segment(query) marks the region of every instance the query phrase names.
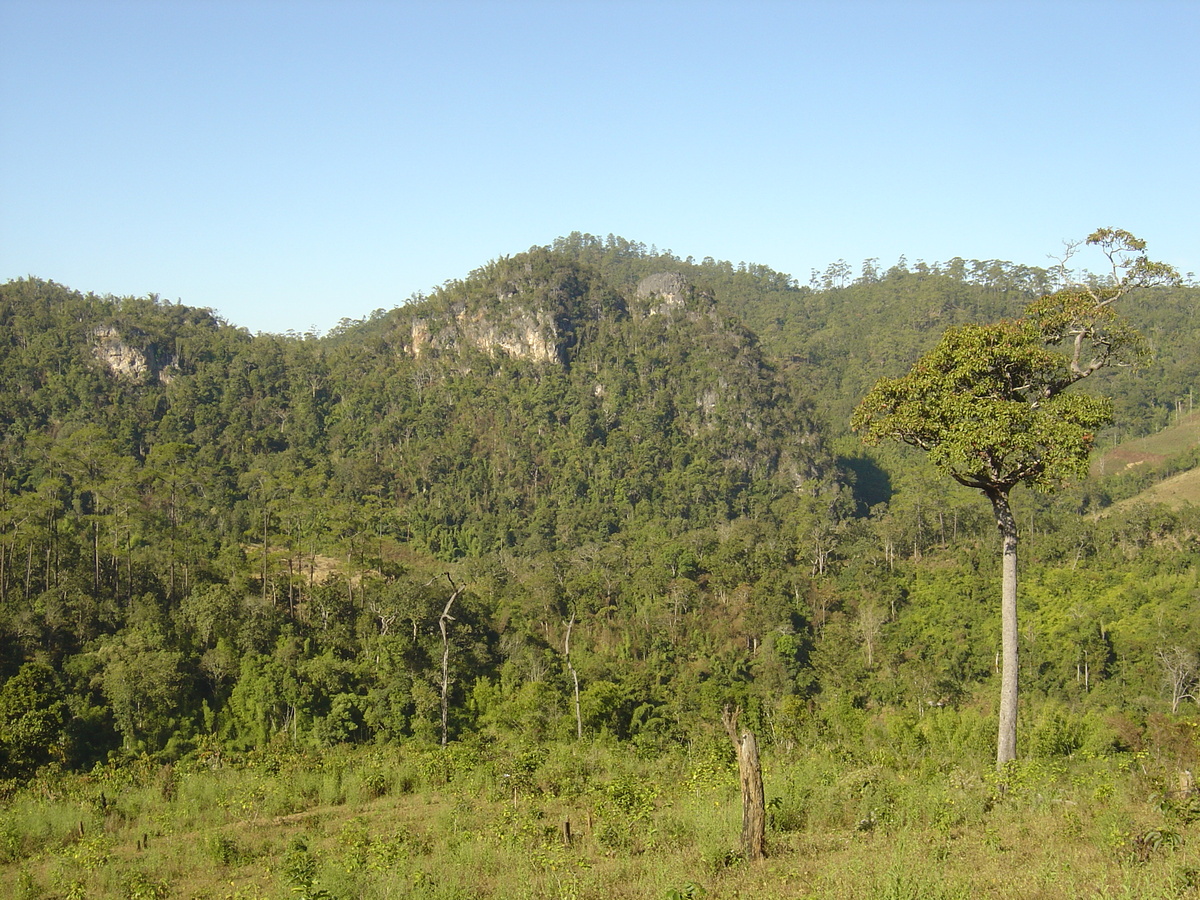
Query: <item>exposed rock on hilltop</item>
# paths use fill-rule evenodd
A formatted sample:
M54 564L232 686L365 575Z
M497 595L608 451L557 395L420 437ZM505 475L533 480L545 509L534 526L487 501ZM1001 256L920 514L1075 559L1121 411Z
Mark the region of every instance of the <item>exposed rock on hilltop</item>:
M493 321L483 312L469 313L465 308L454 316L452 322L439 322L426 318L413 318L410 349L415 357L449 351L461 345L471 346L493 357L501 354L538 363L561 363L560 344L562 337L551 318L543 311L523 310L502 322Z
M136 380L144 378L149 372L165 383L171 381L171 375L167 367L172 363L170 359L165 361L160 360L152 345L147 353L129 344L115 327L102 325L94 328L92 333L95 340L93 355L104 364L115 375Z
M481 352L494 359L504 357L544 364L568 364L582 325L606 315L622 315L625 308L622 300L595 271L548 251L536 249L516 257L497 260L473 272L467 279L449 284L412 312L403 342L408 352L415 357L435 357L469 349Z
M689 280L681 273L657 273L641 280L636 287L635 295L639 301L651 302L650 313L659 313L683 306L692 290ZM657 305L652 304L655 299L659 301Z

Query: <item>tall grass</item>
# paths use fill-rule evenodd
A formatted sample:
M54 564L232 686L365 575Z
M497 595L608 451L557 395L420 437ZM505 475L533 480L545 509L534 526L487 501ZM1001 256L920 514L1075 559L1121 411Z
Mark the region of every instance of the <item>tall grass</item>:
M813 735L805 748L764 758L770 822L769 857L751 865L736 853L741 814L732 757L719 742L702 739L649 758L626 745L606 742L502 746L479 741L436 747L334 749L318 756L279 745L237 760L157 766L149 761L37 781L9 797L0 809L0 892L18 898L110 898L174 897L244 900L287 898L683 898L688 897L839 898L1200 898L1200 800L1171 790L1173 773L1144 753L1030 758L997 777L984 757L955 752L947 734L969 748L977 729L969 713L915 719L875 716L857 724L853 744Z

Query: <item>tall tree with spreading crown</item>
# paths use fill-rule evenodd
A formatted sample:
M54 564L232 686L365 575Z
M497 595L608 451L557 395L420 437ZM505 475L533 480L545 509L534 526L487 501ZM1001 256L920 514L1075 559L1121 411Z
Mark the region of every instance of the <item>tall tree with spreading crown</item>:
M1121 229L1103 228L1083 242L1069 245L1058 267L1058 289L1030 304L1019 319L953 328L902 377L880 379L857 406L850 423L867 444L891 438L927 451L930 461L965 486L981 491L990 500L1002 543L1002 665L997 767L1016 758L1018 675L1017 566L1018 529L1010 504L1010 491L1021 483L1046 491L1066 479L1084 474L1097 430L1112 420L1109 399L1066 390L1104 367L1135 364L1146 352L1139 333L1113 309L1113 303L1137 288L1178 282L1175 268L1146 258L1144 241ZM1067 264L1084 245L1097 248L1108 261L1108 272L1074 277Z

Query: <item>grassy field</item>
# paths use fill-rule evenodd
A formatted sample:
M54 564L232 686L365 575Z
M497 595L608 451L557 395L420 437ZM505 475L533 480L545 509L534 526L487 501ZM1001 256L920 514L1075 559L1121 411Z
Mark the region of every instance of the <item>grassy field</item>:
M1098 455L1093 463L1092 472L1096 475L1114 475L1142 468L1153 468L1164 463L1171 458L1200 446L1200 413L1193 413L1183 417L1177 425L1171 426L1146 437L1124 442Z
M1200 470L1194 469L1170 477L1151 486L1134 497L1117 504L1118 509L1138 503L1160 503L1176 508L1188 505L1200 505Z
M1169 461L1200 446L1200 413L1194 413L1182 418L1180 422L1153 435L1123 443L1098 455L1092 466L1092 473L1099 476L1106 475L1134 474L1160 467ZM1188 505L1200 505L1200 469L1192 469L1171 476L1150 486L1136 495L1117 504L1117 509L1141 503L1163 504L1176 508Z
M233 763L214 758L172 766L143 763L30 784L11 793L0 809L0 894L14 898L203 898L211 900L274 900L284 898L721 898L1022 898L1200 898L1200 798L1178 790L1175 769L1147 753L1021 762L1000 781L985 760L969 767L924 751L901 760L878 750L865 760L826 746L764 759L770 822L768 859L751 865L736 853L740 817L736 772L717 740L646 759L628 746L586 742L504 752L480 745L430 749L365 749L305 755L280 748Z

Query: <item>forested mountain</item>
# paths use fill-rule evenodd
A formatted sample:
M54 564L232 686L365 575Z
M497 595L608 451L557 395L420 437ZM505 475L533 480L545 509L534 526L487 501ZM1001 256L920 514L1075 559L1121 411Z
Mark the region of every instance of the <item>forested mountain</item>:
M806 283L762 265L704 259L698 262L619 238L574 233L553 243L555 249L597 267L609 280L627 289L652 272L678 271L711 292L729 315L739 318L758 336L766 352L793 378L801 380L824 411L822 426L834 435L847 431L850 411L880 375L899 375L923 352L931 348L947 327L1019 315L1026 304L1050 288L1053 274L1045 269L995 260L953 259L945 263L901 260L886 269L878 259L864 260L856 270L842 259L812 274ZM1195 352L1200 329L1195 313L1196 287L1161 288L1123 309L1151 342L1153 352L1147 367L1134 378L1104 372L1103 391L1117 395L1116 428L1137 434L1163 426L1200 376L1200 355Z
M1014 315L1048 282L1045 271L1000 262L864 266L859 277L839 262L805 286L765 267L683 259L619 239L575 235L490 264L411 303L320 335L252 335L203 311L148 298L97 297L33 278L0 285L0 774L15 779L44 765L85 766L110 754L148 753L173 758L205 748L244 750L283 738L303 745L488 736L500 740L605 733L653 748L719 723L722 705L735 700L771 740L786 744L806 729L847 729L874 708L915 716L931 707L986 711L998 632L990 597L993 526L981 502L898 451L862 451L846 427L851 408L879 375L901 372L951 324ZM1071 740L1116 743L1182 700L1164 688L1164 652L1200 650L1195 515L1143 507L1104 517L1082 517L1128 491L1115 479L1020 501L1030 551L1027 668L1036 703L1075 714ZM1127 311L1158 351L1147 370L1098 385L1118 398L1117 429L1144 434L1166 423L1200 376L1195 287L1144 292Z

